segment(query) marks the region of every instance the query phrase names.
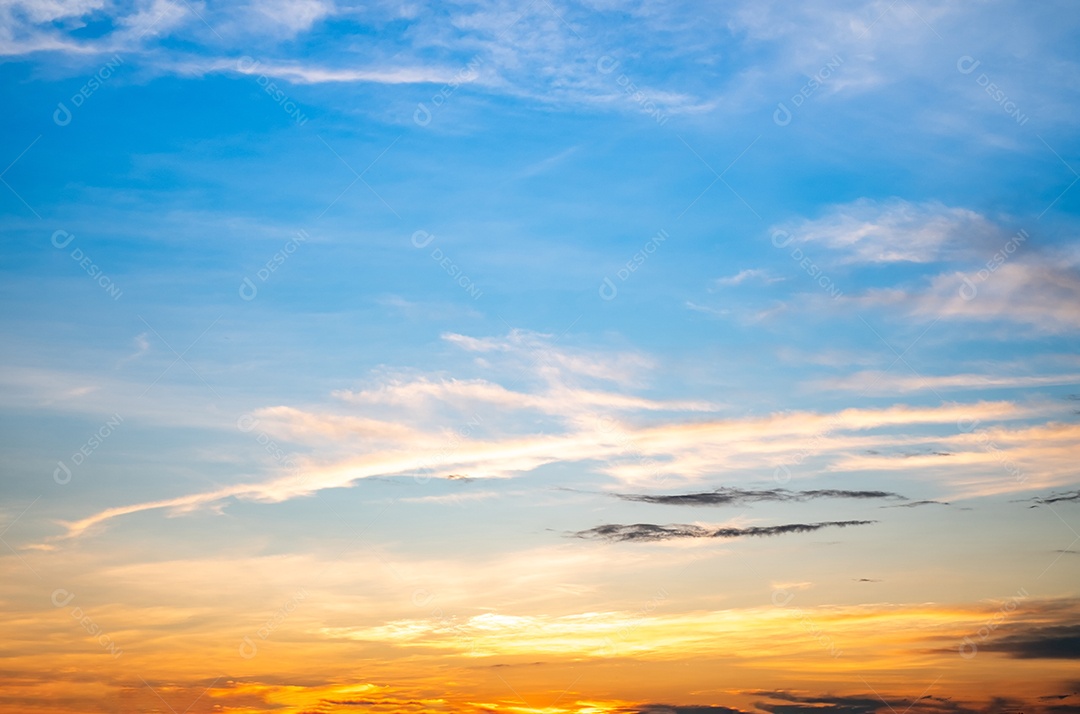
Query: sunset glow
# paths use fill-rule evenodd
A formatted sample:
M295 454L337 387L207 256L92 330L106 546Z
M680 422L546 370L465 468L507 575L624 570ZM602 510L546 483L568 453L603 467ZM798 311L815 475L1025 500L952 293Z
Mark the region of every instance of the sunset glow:
M404 3L334 0L7 0L0 3L0 84L6 103L1 180L3 497L0 501L0 711L41 714L357 714L1080 714L1080 82L1080 6L1073 2L881 0Z

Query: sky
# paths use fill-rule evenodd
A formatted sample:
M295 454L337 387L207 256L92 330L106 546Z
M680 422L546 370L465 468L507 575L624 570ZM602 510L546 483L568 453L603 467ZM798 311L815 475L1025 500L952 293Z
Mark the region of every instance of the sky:
M1080 710L1080 162L1080 9L1075 2L833 0L414 2L131 0L0 0L0 331L0 610L0 711L335 714L349 712L584 714L1065 714Z

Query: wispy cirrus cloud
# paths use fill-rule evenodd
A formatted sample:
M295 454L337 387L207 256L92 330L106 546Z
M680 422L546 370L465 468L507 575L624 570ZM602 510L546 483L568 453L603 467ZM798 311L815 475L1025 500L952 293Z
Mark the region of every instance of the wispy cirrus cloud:
M755 280L768 284L774 283L784 280L784 278L772 276L767 270L759 269L744 269L734 275L717 279L716 284L722 286L736 286L748 281Z
M890 394L926 391L940 391L1024 388L1073 384L1080 384L1080 374L1043 374L1029 375L983 374L970 373L943 375L915 375L893 374L872 370L864 370L840 377L835 377L818 380L811 384L817 388L850 391L862 394Z

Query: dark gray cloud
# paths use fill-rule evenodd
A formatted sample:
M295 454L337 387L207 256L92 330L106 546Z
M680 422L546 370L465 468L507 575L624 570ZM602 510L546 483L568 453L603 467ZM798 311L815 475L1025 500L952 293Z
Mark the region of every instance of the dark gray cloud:
M1080 625L1057 625L1048 627L1036 628L1028 632L1006 636L995 641L979 645L980 650L1000 652L1019 659L1080 659Z
M748 714L742 710L718 705L705 705L701 706L689 705L684 706L660 704L646 704L627 710L627 714Z
M757 695L780 701L765 701L755 702L755 707L773 714L892 714L909 711L921 714L1018 714L1026 709L1020 701L998 697L992 698L977 710L956 702L947 697L925 695L916 699L901 697L881 697L873 695L853 695L849 696L833 695L807 696L783 691L751 692Z
M872 490L847 490L827 489L796 491L780 488L760 490L749 490L726 487L722 487L711 491L685 494L665 495L635 494L613 494L618 498L630 501L669 505L689 505L718 506L739 505L758 502L802 502L817 499L829 498L838 499L884 499L907 500L904 496L892 492Z
M1073 491L1068 491L1044 497L1037 497L1030 499L1035 505L1031 507L1061 502L1080 502L1080 489Z
M947 502L932 500L921 500L919 501L914 501L886 506L881 506L884 508L894 508L898 507L903 508L911 508L929 505L951 505Z
M1080 705L1068 704L1054 704L1054 705L1043 706L1042 712L1045 714L1080 714Z
M896 714L901 711L916 714L1020 714L1025 711L1034 714L1077 714L1079 708L1066 701L1077 695L1053 695L1039 698L1041 703L1036 705L1016 699L1004 697L991 697L980 703L963 703L946 696L923 695L917 698L892 695L881 697L871 693L849 696L825 694L815 696L782 691L754 691L745 693L763 699L754 703L754 709L772 714ZM718 705L686 705L644 704L620 710L621 714L747 714L741 710Z
M775 526L754 526L743 528L732 527L710 528L687 524L656 525L652 524L607 524L574 533L574 537L601 539L619 542L628 541L657 541L681 538L714 538L727 539L745 537L761 537L810 532L829 527L845 527L871 524L877 522L868 520L850 520L812 523L787 524Z

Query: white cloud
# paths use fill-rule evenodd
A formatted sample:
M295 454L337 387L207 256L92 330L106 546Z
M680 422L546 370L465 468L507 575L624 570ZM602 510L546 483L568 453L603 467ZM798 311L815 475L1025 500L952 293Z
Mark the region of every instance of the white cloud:
M308 30L318 21L333 14L336 8L334 3L323 0L261 0L246 7L248 16L252 16L265 18L265 24L269 32L279 31L288 36L292 36Z
M759 269L745 269L734 275L717 279L715 284L723 286L732 286L739 285L748 280L753 279L758 279L767 284L782 281L784 278L772 277L767 270Z
M852 391L868 394L892 394L925 391L949 391L956 390L1022 388L1074 384L1080 384L1080 374L1046 375L1016 375L962 374L918 376L912 375L897 375L868 369L846 376L819 380L813 383L814 388Z
M877 289L845 299L869 307L882 307L903 311L913 317L1000 323L1006 321L1032 326L1038 331L1048 333L1066 333L1080 329L1080 267L1042 256L1021 261L1017 259L997 266L992 271L950 272L935 275L926 283L914 288Z
M823 217L777 226L773 230L788 232L795 242L818 244L838 252L842 263L868 264L902 262L924 263L982 254L989 246L1005 241L1005 231L982 215L967 209L946 206L937 202L913 203L899 199L880 202L868 199L860 199L852 203L833 207ZM787 240L778 236L774 241Z
M944 442L970 455L980 448L963 434L952 439L924 433L923 428L936 425L956 429L960 423L984 423L997 429L999 443L1023 443L1000 424L1037 415L1038 411L1005 402L982 402L925 407L898 405L881 409L847 409L831 414L799 412L728 419L671 419L644 427L600 412L591 419L572 420L560 433L456 434L415 425L415 416L406 425L314 415L282 407L262 411L260 428L320 446L334 440L354 455L301 459L299 473L172 498L110 508L67 524L67 537L76 537L122 515L161 508L179 514L202 507L216 507L233 498L262 502L281 502L326 489L348 487L365 478L409 474L443 478L465 475L474 478L505 478L524 474L549 463L589 463L596 472L641 489L697 482L716 473L771 473L778 465L801 463L810 455L826 459L826 469L851 470L864 458L865 468L878 468L881 459L852 456L872 450L925 447ZM955 475L969 496L982 487L996 492L1059 485L1076 476L1054 456L1053 469L1042 469L1036 480L1006 484L985 474L988 458L950 459L949 464L967 464L983 469L984 481L975 480L967 470ZM1046 439L1059 450L1080 434L1055 432L1055 439ZM1032 465L1043 455L1040 447L1024 446ZM510 417L514 409L508 405L502 409ZM367 440L357 437L364 433L376 434Z

